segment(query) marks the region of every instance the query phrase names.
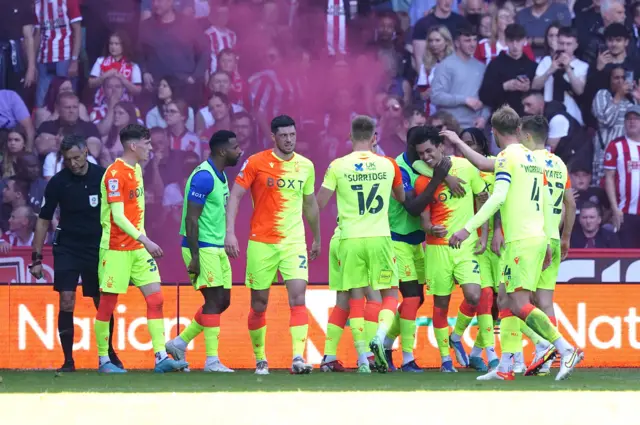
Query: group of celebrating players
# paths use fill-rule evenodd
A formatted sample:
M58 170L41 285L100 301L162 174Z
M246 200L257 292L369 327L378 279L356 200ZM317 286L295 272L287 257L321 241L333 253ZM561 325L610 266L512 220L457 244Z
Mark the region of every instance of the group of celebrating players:
M406 150L395 159L376 155L375 121L365 115L354 118L351 128L352 153L331 162L319 192L314 194L315 172L312 161L295 153L296 131L295 120L283 115L271 120L274 148L253 155L245 161L230 191L224 169L237 165L242 154L234 133L220 130L210 138L210 157L196 167L186 183L181 228L183 258L193 286L203 295L204 303L181 334L165 343L162 294L156 258L163 255L162 249L144 234L144 193L141 164L148 159L151 148L149 130L133 123L119 133L125 153L106 169L100 183L100 220L102 228L98 269L100 294L95 325L100 373L125 373L124 367L110 347L112 315L119 297L132 282L144 295L157 372L188 370L185 354L190 341L203 332L206 351L205 372L232 372L218 357L220 317L229 306L232 281L229 259L241 255L234 229L240 200L250 190L254 207L247 250L246 285L252 290L248 327L259 376L269 374L265 349L267 308L270 288L279 271L288 291L292 348L292 374L308 374L314 368L303 359L308 330L308 315L305 303L309 261L315 259L321 250L319 213L336 193L339 221L329 246L329 287L337 292L336 305L330 314L321 371L345 372L335 353L348 319L361 373L395 371L390 352L398 335L401 339L403 372L422 372L413 356L417 312L426 294L433 295L433 327L442 361L441 372L457 372L450 357L452 348L458 364L484 373L478 380L513 380L517 371L526 375L547 374L556 355L562 358L556 380L566 379L585 355L566 341L557 330L553 309L553 292L561 259L567 254L575 209L565 164L545 149L548 122L541 116L521 118L510 107L502 107L494 113L490 122L501 153L494 158L470 139L468 145L453 132L423 125L409 129ZM449 334L448 317L450 297L458 283L464 295L453 331ZM460 338L477 314L478 332L472 351L467 355ZM526 369L522 356L522 332L537 345L534 362ZM500 312L501 356L499 360L494 348L494 304ZM67 166L69 152L86 156L86 146L78 142L63 153ZM314 237L308 252L302 215L306 218ZM445 155L445 139L456 148L461 157ZM34 255L36 273L42 256Z

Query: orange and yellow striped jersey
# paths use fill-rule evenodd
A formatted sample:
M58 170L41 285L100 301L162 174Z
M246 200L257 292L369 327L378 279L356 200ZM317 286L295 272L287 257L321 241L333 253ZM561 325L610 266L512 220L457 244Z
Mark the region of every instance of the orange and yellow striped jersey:
M290 160L284 160L275 155L272 150L265 150L249 157L236 178L235 182L245 189L251 191L254 209L251 220L251 232L250 239L259 242L273 244L285 243L290 244L305 243L305 236L304 223L302 218L303 198L314 193L315 177L315 172L313 164L310 160L298 154L294 154Z
M111 204L119 202L124 203L124 214L134 227L144 234L144 219L145 203L142 170L138 163L134 168L119 158L108 167L103 177L101 188L101 215L102 235L100 247L104 249L126 251L139 249L144 247L139 241L135 240L115 224L112 213Z

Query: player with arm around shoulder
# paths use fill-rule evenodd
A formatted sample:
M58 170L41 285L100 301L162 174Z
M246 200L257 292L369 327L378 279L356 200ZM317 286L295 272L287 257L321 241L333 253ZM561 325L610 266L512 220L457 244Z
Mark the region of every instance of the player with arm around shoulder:
M501 334L502 355L498 368L477 379L482 380L515 380L512 368L513 354L521 349L520 318L537 333L555 346L543 356L542 363L552 359L558 352L561 356L561 368L555 380L566 379L584 357L582 350L573 348L553 325L546 314L531 303L532 294L537 288L541 272L551 261L549 242L549 226L545 222L543 209L549 207L544 198L550 195L542 188L547 184L543 168L531 151L521 144L519 138L520 118L512 108L505 106L496 111L492 117L492 126L499 145L504 148L495 162L496 181L494 187L494 193L467 224L450 238L450 246L457 248L474 231L500 208L505 236L505 251L503 257L508 309L502 311Z
M478 235L474 234L461 250L452 250L446 242L453 228L460 225L473 216L476 199L486 188L477 169L464 158L451 157L452 167L450 173L465 180L466 194L461 198L453 197L451 191L440 185L436 191L433 202L426 208L422 215L424 227L427 233L426 240L427 244L425 256L428 260L425 267L428 293L434 297L434 331L442 360L441 372L455 372L450 355L450 348L454 349L458 363L465 368L470 366L468 357L461 341L461 337L475 315L481 298L480 271L475 252L480 252ZM435 128L431 127L426 130L416 149L421 160L414 163L413 167L422 174L416 182L416 193L422 193L430 182L430 178L426 176L432 172L433 167L444 158L444 139ZM454 280L460 284L464 297L459 309L455 328L450 335L447 321L450 298L455 286Z
M369 117L359 116L352 121L351 129L352 153L333 161L329 167L318 195L318 206L324 208L335 191L337 198L340 232L340 258L342 262L342 283L345 290L349 290L350 323L358 355L358 370L365 373L369 369L367 357L367 342L364 335L364 300L366 286L381 292L382 304L378 317L378 330L368 346L374 354L377 371L384 373L388 367L384 352L383 341L393 321L397 307L398 277L388 220L388 200L392 193L400 203L405 200L401 174L395 161L372 153L371 148L376 138L374 121Z
M238 164L242 151L233 132L221 129L209 139L210 157L194 169L186 183L180 234L182 238L182 256L194 289L200 292L204 299L204 303L195 314L194 318L179 336L167 342L165 350L177 360L184 360L187 346L198 334L204 333L206 356L204 372L234 372L219 361L218 353L218 341L220 333L220 316L229 307L232 283L232 272L229 260L224 248L224 240L226 232L226 206L229 195L228 181L224 169Z
M124 149L124 154L106 169L101 186L101 214L102 236L100 245L99 278L101 296L94 327L98 349L99 363L99 373L125 373L124 369L119 368L110 361L108 354L109 320L117 303L118 295L126 293L130 282L139 288L145 299L147 307L147 323L155 356L155 372L161 373L182 370L189 365L184 361L177 361L169 357L165 350L165 339L163 309L163 299L158 268L155 260L163 255L162 249L145 235L144 226L144 211L145 207L142 171L140 164L148 159L151 149L150 134L147 128L137 124L131 124L120 130L120 139Z
M313 162L295 152L297 134L295 121L290 116L282 115L272 119L271 129L274 148L252 155L242 166L231 191L227 208L227 232L225 240L225 249L231 258L236 258L239 254L238 242L234 232L239 203L244 194L250 190L254 206L251 222L251 230L247 251L246 285L251 289L251 307L248 318L248 326L256 362L256 374L265 375L269 373L265 351L266 329L266 312L271 284L277 281L277 272L281 274L288 292L290 311L290 328L293 356L291 370L293 374L309 374L312 370L312 365L306 363L303 358L308 332L308 315L305 302L305 296L308 278L308 260L313 260L320 254L320 227L318 206L314 192L315 174ZM313 244L308 256L302 214L307 220L313 233Z

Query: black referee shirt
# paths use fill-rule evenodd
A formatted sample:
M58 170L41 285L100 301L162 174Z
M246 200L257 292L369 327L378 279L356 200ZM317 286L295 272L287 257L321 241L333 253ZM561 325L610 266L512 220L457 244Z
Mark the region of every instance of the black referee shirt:
M69 169L65 168L53 176L46 186L44 200L39 216L43 220L52 220L56 207L60 206L60 221L58 227L58 234L54 243L60 247L81 247L94 248L97 254L102 232L100 221L100 191L102 178L106 170L100 166L88 162L88 172L82 176L75 175Z

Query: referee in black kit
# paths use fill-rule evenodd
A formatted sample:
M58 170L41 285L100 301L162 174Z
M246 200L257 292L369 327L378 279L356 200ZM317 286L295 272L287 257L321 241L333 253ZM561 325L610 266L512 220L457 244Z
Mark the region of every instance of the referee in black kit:
M73 356L74 331L73 318L78 280L82 278L83 296L93 298L94 305L98 308L100 295L98 279L99 247L102 231L100 220L100 188L105 169L88 161L88 151L85 138L77 135L64 136L60 150L64 162L64 168L52 177L46 187L44 201L37 222L33 244L31 274L37 278L42 278L42 251L45 239L56 209L60 206L60 220L53 238L54 276L54 290L59 292L58 330L65 360L59 372L75 372ZM111 316L110 327L109 354L111 362L121 368L124 368L113 349L112 340L114 320Z

